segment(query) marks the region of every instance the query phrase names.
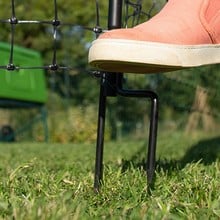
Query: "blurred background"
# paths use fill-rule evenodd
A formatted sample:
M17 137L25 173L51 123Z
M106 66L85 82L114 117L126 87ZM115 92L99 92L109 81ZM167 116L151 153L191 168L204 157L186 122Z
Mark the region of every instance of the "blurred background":
M13 130L8 132L13 135L12 141L45 141L45 126L47 126L48 140L52 142L66 143L71 142L95 142L96 136L99 91L99 78L93 74L87 60L88 50L92 42L96 37L95 33L87 30L96 26L97 22L96 1L74 0L57 0L58 16L60 21L69 25L59 25L56 38L57 59L59 64L70 68L53 71L44 70L47 96L43 112L37 108L13 108L5 106L0 109L0 121L1 133L6 128ZM218 132L220 123L220 115L218 109L220 109L220 100L218 92L220 88L219 64L168 73L154 74L133 74L125 73L124 78L124 87L134 89L151 89L159 95L160 106L159 113L159 133L171 132L179 130L187 135L196 132L201 132L214 134ZM106 140L121 140L125 138L143 139L147 137L149 121L150 106L147 100L117 97L108 98L106 133ZM49 65L53 58L54 43L53 36L53 26L45 24L16 24L14 43L22 47L31 49L41 54L43 65ZM123 17L123 27L130 27L147 20L161 9L166 2L165 0L133 0L124 2ZM54 1L35 0L23 1L16 0L15 5L16 17L20 20L54 20ZM107 30L108 1L98 1L100 26L103 30ZM10 44L11 36L11 26L3 21L0 25L0 41ZM0 19L7 19L11 17L11 1L0 1ZM36 70L28 69L29 73L37 74ZM0 69L0 74L5 71ZM45 123L41 123L42 119Z

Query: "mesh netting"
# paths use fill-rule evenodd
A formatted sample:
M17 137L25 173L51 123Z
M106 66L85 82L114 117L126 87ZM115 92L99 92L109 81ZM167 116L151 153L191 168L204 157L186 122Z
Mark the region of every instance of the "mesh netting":
M127 27L132 27L151 18L151 17L161 9L164 4L165 4L166 0L135 0L137 1L131 0L125 0L124 3L125 3L125 7L124 26Z
M13 0L11 0L11 15L9 18L0 20L1 23L5 23L9 25L10 27L10 46L11 44L9 60L7 66L1 65L0 68L9 70L30 69L46 69L53 70L64 69L68 68L64 66L59 66L57 62L57 48L58 32L58 28L62 25L72 25L70 24L64 24L59 20L58 13L57 1L55 0L54 1L54 8L53 6L54 15L52 20L22 20L17 17L16 10L16 2ZM29 25L32 24L38 25L43 24L52 26L53 30L51 34L52 34L53 42L53 48L51 48L51 50L53 54L51 64L44 66L27 66L29 67L19 66L20 65L14 63L14 44L16 36L16 27L19 25Z

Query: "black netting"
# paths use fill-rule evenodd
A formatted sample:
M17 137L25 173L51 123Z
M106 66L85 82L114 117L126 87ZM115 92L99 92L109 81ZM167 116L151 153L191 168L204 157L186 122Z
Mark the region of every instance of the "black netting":
M162 8L163 5L165 4L166 0L125 0L125 8L124 25L125 27L129 27L134 26L149 19Z

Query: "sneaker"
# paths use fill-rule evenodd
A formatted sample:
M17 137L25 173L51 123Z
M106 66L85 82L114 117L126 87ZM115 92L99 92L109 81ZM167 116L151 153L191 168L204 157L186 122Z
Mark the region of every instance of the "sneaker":
M111 72L150 73L164 72L187 68L220 63L220 0L169 0L162 10L155 16L146 22L132 28L112 30L100 35L98 39L93 42L89 52L89 61L90 65L98 69Z

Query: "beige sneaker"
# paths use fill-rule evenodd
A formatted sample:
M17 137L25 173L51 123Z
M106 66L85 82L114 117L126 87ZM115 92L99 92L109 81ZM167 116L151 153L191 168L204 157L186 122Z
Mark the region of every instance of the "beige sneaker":
M148 21L133 28L112 30L101 35L98 39L94 41L89 51L89 64L98 69L113 72L153 73L170 71L184 68L195 67L204 65L220 63L220 0L169 0L163 9L155 16Z

